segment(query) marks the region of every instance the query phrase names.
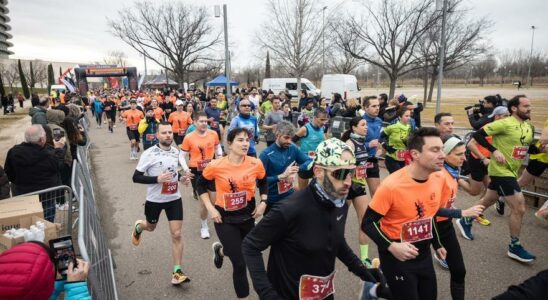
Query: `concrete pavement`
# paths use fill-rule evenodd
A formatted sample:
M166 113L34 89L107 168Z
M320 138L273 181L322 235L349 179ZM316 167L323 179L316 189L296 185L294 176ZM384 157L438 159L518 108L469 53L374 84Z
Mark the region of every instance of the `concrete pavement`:
M211 240L202 240L199 235L200 223L198 212L200 204L192 198L191 188L182 186L184 214L183 235L184 247L183 270L193 281L174 288L170 283L170 275L173 267L170 237L166 219L163 213L155 232L145 232L140 246L134 247L130 241L130 233L135 220L144 218L145 185L135 184L131 180L137 161L129 161L129 146L123 123L118 125L113 134L109 133L105 124L102 129L95 129L96 124L91 120L90 135L92 143L91 154L95 176L94 181L101 213L103 227L107 232L117 267L116 276L120 299L174 299L182 297L186 299L235 299L231 276L232 270L228 258L220 271L212 263L211 243L218 240L210 221ZM509 240L507 221L508 215L501 217L491 208L486 212L486 216L493 224L487 227L474 223L475 241L464 240L458 234L467 269L467 298L489 298L505 290L508 285L520 283L527 278L548 267L548 227L534 218L532 209L527 210L521 239L524 246L538 257L536 262L530 265L518 263L506 257L507 244ZM338 262L335 286L337 299L357 299L360 280L350 273L345 266ZM346 238L353 250L358 251L356 214L351 206L347 223ZM449 273L436 265L439 299L450 299L449 288ZM462 190L457 199L458 207L468 207L476 202L476 198L466 196ZM376 246L372 243L369 257L376 257ZM258 298L251 285L251 299ZM382 175L386 177L386 172L382 169Z

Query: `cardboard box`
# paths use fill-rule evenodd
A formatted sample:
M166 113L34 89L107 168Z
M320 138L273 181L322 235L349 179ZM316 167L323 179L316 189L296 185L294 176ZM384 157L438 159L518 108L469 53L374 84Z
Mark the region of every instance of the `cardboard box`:
M44 243L49 246L49 241L58 237L60 229L60 224L56 224L32 215L29 227L22 227L28 229L31 225L35 225L39 220L45 224L44 234ZM24 242L24 237L14 238L10 238L6 237L2 234L0 237L0 253L13 247L16 245Z
M43 209L37 194L33 196L19 197L3 200L0 201L0 235L6 231L13 228L29 228L32 223L32 216L44 219Z

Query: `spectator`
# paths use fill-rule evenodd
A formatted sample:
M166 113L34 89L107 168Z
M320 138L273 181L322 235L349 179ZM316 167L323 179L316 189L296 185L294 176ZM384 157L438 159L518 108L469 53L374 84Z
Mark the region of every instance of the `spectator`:
M23 108L23 104L25 99L19 92L17 95L17 99L19 103L20 108Z
M10 183L8 178L3 168L0 165L0 200L10 198Z
M301 90L301 92L298 105L298 111L300 111L307 105L308 101L308 95L306 91L307 90Z
M65 300L84 300L91 299L88 290L86 280L89 270L90 264L78 258L76 267L70 262L66 281L56 281L56 271L53 251L43 243L34 241L20 244L6 251L0 255L0 269L4 270L0 274L0 294L4 300L38 300L57 299L61 292L65 291Z
M334 117L342 115L342 113L344 109L342 102L342 96L338 93L334 93L333 96L331 103L330 113L330 117Z
M14 112L14 99L12 94L10 94L12 93L8 94L8 113L10 113Z
M388 106L386 106L384 112L382 116L383 121L388 123L392 123L394 121L393 120L397 119L397 111L399 107L399 103L397 98L396 100L395 98L389 101Z
M46 113L49 107L49 98L45 97L44 97L39 100L39 102L38 106L30 108L29 113L29 114L32 118L31 119L31 124L41 124L45 125L48 123L47 120Z
M1 95L1 103L0 101L1 107L2 107L4 111L4 115L8 114L7 113L8 100L7 96L3 95L2 97Z
M60 172L62 163L65 156L65 137L53 141L54 148L46 147L46 133L42 125L33 125L25 130L25 142L14 146L8 151L4 167L6 173L11 183L15 185L13 192L14 196L30 193L49 188L61 185L61 179ZM41 194L40 196L44 213L44 218L53 223L55 216L55 197L48 194Z
M352 98L353 99L348 100L346 109L342 114L343 117L353 118L357 116L357 112L361 109L361 107L356 99Z
M31 107L35 107L39 105L40 99L38 95L34 93L31 96Z

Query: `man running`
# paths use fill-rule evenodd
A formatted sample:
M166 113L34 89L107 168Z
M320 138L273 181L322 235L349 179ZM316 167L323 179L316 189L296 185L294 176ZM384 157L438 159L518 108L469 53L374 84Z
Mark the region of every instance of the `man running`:
M215 131L218 135L219 139L221 139L222 135L222 127L220 123L221 121L221 111L217 106L217 100L216 98L212 98L209 103L209 107L205 107L204 111L207 116L210 128Z
M251 104L250 100L242 99L239 103L239 115L232 119L228 131L230 131L236 128L245 128L250 133L249 140L249 144L248 155L253 157L257 157L256 150L256 145L259 141L259 131L257 119L255 116L251 115Z
M145 111L145 118L140 121L139 124L138 129L140 136L142 136L143 145L143 149L146 150L154 145L158 144L157 132L158 130L159 122L154 116L153 110L151 107L147 107Z
M168 123L161 123L158 129L158 135L159 144L145 151L139 161L133 176L133 182L148 185L145 206L145 212L146 220L137 220L132 231L132 241L133 245L138 246L141 240L143 231L154 231L158 222L160 214L164 209L168 220L172 243L172 253L174 264L171 283L176 285L186 281L190 281L189 277L184 274L181 269L183 250L182 232L183 214L183 209L181 195L179 189L177 168L179 164L179 150L171 145L173 141L173 134L171 125Z
M276 132L276 127L284 118L284 113L281 109L281 101L277 96L273 96L271 102L272 100L272 106L270 111L266 115L264 120L263 129L266 129L266 133L265 138L267 145L267 147L273 144L277 139L275 132Z
M492 205L502 196L511 209L509 221L510 235L510 242L507 254L510 258L523 262L532 262L537 258L523 248L519 239L523 217L526 210L524 197L517 180L517 174L532 142L534 133L533 127L529 122L531 110L530 100L524 95L517 95L508 102L508 109L512 116L491 123L476 132L473 137L480 145L488 149L491 153L492 159L488 166L488 174L491 179L485 196L481 199L479 204L484 205L486 209ZM463 237L469 240L474 240L471 218L461 218L456 222ZM491 145L486 139L487 135L493 137Z
M262 151L259 157L266 171L268 186L268 200L266 213L281 200L289 196L294 192L295 178L295 174L300 171L306 171L309 165L312 161L310 157L302 152L293 144L291 140L295 133L295 127L289 121L282 121L277 124L275 131L275 135L276 139L274 143ZM273 101L279 101L278 98Z
M442 112L435 115L434 120L435 126L439 131L442 138L449 136L453 134L454 123L454 119L451 113Z
M428 300L437 298L437 286L430 248L431 243L436 250L437 255L442 259L446 259L446 251L440 243L438 231L435 229L433 220L439 209L443 199L448 199L445 179L440 171L444 164L443 144L438 130L434 128L424 127L412 133L406 146L410 152L411 160L409 165L391 174L381 183L366 212L362 228L371 239L377 244L382 268L391 290L393 299Z
M188 128L192 123L192 118L189 113L184 111L184 102L178 99L175 103L177 111L171 113L168 118L168 122L173 125L172 126L174 133L174 140L176 145L180 145L183 141L185 135Z
M342 261L350 271L363 280L377 283L381 277L377 269L367 269L349 247L344 236L348 208L346 201L355 167L355 160L352 150L342 141L333 138L320 143L317 149L318 154L315 159L314 178L308 187L293 194L273 208L243 240L242 251L252 279L254 287L260 299L324 299L335 293L334 283L336 258ZM388 297L385 284L368 289L376 296ZM265 271L262 252L270 246L270 251L267 271Z
M138 130L138 125L140 120L144 118L144 113L137 109L137 104L135 100L130 100L130 109L125 111L121 115L121 119L126 122L126 129L127 135L130 141L130 160L138 160L138 154L137 154L140 150L139 144L140 140L140 136Z
M372 198L380 184L380 173L377 156L376 158L382 126L382 119L378 118L379 112L379 100L374 96L370 97L366 97L363 103L364 104L365 112L363 116L367 123L367 133L365 141L365 146L368 152L368 167L366 170L366 181Z
M197 179L202 176L202 172L209 163L214 157L219 158L223 155L218 136L216 132L208 128L208 116L203 112L198 112L195 124L197 129L185 137L181 146L180 163L186 174L191 175L191 181L196 200L198 198L196 184ZM210 238L209 229L207 222L208 212L204 205L200 200L201 206L200 214L201 222L201 229L200 234L202 239L206 239ZM189 153L190 157L188 167L185 159ZM212 194L209 199L213 199Z

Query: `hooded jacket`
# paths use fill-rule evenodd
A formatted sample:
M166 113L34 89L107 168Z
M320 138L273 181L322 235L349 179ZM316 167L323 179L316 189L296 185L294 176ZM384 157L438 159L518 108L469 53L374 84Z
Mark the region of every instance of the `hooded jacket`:
M31 124L40 124L45 125L49 122L47 122L46 111L47 111L47 109L41 106L38 106L30 108L29 112L29 116L31 116Z
M60 164L62 164L65 153L65 149L54 149L40 146L40 145L23 142L13 147L8 151L4 168L10 182L15 183L14 196L29 193L40 190L61 185L60 170Z
M64 163L69 166L72 166L72 153L70 144L66 135L66 130L61 126L65 118L65 113L61 110L55 109L51 109L46 112L46 114L48 125L52 130L58 129L62 132L65 137L66 141L65 145L66 149L64 160Z

